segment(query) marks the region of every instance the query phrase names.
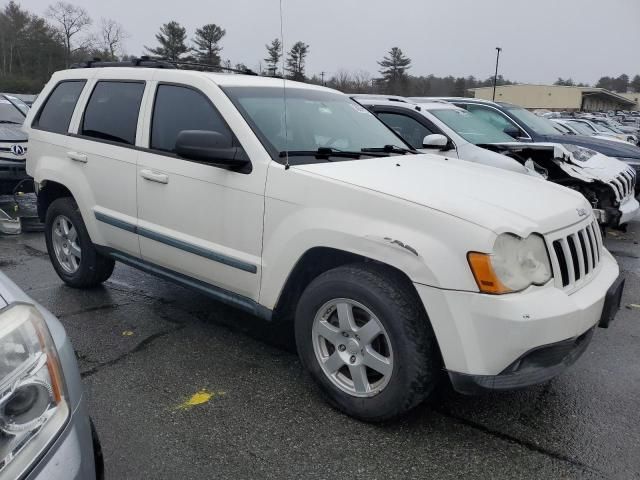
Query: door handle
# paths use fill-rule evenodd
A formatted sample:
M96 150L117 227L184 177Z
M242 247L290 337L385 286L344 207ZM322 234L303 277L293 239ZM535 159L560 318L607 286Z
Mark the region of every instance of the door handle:
M68 158L74 161L82 163L87 163L88 161L87 155L78 152L72 151L68 151L67 154Z
M168 175L160 173L155 172L147 169L140 170L140 176L145 179L150 181L164 184L168 184L169 179Z

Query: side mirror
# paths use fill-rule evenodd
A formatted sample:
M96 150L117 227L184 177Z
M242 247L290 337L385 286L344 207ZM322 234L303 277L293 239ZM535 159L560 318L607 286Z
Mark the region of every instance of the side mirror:
M424 137L423 142L423 148L430 149L439 149L441 150L446 148L449 143L448 139L445 135L439 134L431 134Z
M240 168L246 166L249 162L247 157L242 148L234 146L234 142L231 134L224 134L216 131L194 130L184 130L179 133L176 141L175 150L178 155L187 159L235 168Z
M508 125L504 127L503 132L508 135L514 138L517 138L521 136L521 132L519 128L513 125Z

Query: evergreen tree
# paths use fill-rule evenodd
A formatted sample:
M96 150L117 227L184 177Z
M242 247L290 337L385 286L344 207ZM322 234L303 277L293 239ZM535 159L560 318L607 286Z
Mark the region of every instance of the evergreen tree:
M286 61L288 73L289 71L289 76L292 80L301 81L305 81L305 65L306 57L309 51L309 45L305 44L304 42L298 41L293 46L289 52Z
M387 87L388 92L394 94L401 94L406 85L408 78L406 71L411 67L411 60L407 57L405 57L401 49L397 47L393 47L383 59L384 60L378 62L381 68L379 72L380 72Z
M279 63L282 56L282 45L280 39L276 38L269 44L265 45L268 54L266 59L264 59L267 65L268 70L273 74L277 74Z
M186 37L186 29L177 22L171 21L161 26L159 34L154 35L160 46L153 48L144 46L148 52L159 57L174 61L185 60L185 54L189 53L189 48L185 45Z
M631 91L638 93L640 93L640 75L635 75L631 81L629 85Z
M219 44L220 40L225 36L226 31L217 25L215 24L205 24L202 28L196 29L194 40L196 55L199 62L216 66L220 66L220 53L222 48Z

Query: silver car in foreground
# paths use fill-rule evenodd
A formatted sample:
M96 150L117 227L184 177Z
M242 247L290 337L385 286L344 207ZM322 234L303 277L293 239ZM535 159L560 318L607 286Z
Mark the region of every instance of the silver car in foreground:
M103 477L102 457L98 439L88 414L79 371L74 351L62 325L52 314L38 305L0 271L0 479L54 480L71 479L93 480Z

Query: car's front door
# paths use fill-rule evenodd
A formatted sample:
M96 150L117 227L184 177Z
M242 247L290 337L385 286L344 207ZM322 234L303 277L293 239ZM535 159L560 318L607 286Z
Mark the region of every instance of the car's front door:
M214 102L225 100L224 94L208 79L194 77L191 85L156 82L155 93L149 102L145 129L147 149L139 152L137 175L138 213L138 229L142 258L152 264L192 278L205 284L257 301L259 292L266 170L263 165L254 165L250 171L236 171L209 163L197 162L180 157L175 152L176 140L180 131L191 130L214 131L235 137Z

